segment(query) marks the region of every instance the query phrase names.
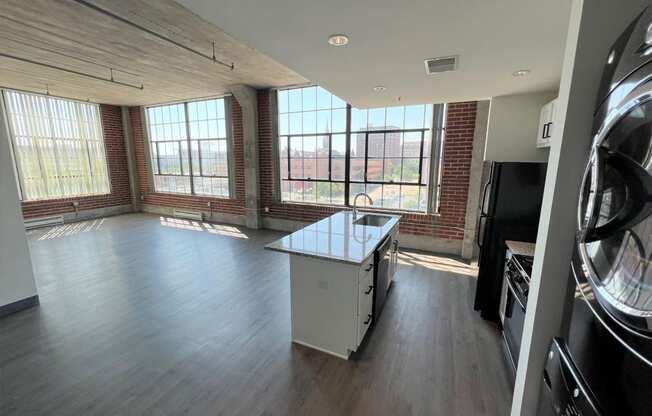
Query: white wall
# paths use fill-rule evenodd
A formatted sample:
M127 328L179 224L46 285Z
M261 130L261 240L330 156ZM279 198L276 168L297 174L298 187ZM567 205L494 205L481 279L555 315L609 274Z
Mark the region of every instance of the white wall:
M538 231L534 263L515 387L511 416L529 416L535 414L546 354L552 337L563 336L562 328L573 285L569 275L569 270L576 228L576 211L580 182L587 161L591 139L592 116L602 72L607 55L614 40L647 4L650 0L629 0L623 3L610 0L573 0L559 94L558 109L554 122L556 134L552 139L540 222Z
M557 96L555 91L541 92L493 97L490 104L488 128L485 149L484 160L517 162L521 161L538 162L547 162L549 152L547 148L542 149L536 148L536 141L540 112L542 106Z
M4 114L0 105L0 307L11 303L31 297L37 294L30 256L19 201L15 176Z

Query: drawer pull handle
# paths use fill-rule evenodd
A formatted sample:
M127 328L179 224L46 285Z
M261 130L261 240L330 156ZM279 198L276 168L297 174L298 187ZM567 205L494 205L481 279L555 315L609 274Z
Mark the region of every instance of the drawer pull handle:
M366 271L364 272L368 272L372 270L373 268L373 264L370 264L368 268L364 270Z
M369 295L373 290L373 286L368 286L368 290L364 292L365 295Z
M364 325L368 325L371 322L372 316L371 314L368 314L368 316L367 320L363 322Z

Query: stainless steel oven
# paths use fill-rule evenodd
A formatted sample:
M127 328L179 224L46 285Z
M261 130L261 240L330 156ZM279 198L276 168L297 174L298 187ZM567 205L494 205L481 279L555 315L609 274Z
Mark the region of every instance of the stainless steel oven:
M502 309L500 314L502 319L502 332L507 352L508 360L515 371L517 366L523 332L529 287L529 274L525 270L523 263L532 261L525 256L515 255L508 252L507 259L505 264L504 283L504 290L502 304Z

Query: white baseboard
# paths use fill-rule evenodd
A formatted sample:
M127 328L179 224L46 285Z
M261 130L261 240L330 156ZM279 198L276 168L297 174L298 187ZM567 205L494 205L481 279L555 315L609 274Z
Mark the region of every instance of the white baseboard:
M216 212L204 211L200 211L203 215L203 219L207 222L213 222L244 226L246 225L246 219L244 215L240 215ZM143 212L172 217L175 208L171 207L148 204L143 204L142 208Z

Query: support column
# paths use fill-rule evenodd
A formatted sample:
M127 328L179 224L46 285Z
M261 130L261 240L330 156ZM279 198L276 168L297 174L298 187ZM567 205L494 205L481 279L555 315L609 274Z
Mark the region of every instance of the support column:
M559 95L559 109L555 116L555 131L552 138L533 269L511 413L512 416L527 416L536 414L537 405L546 355L552 336L563 336L574 286L569 275L576 228L576 216L580 182L589 154L591 139L592 118L603 68L611 46L618 36L646 5L647 1L637 0L618 2L611 0L572 0L570 20L566 43Z
M477 105L471 164L470 169L464 232L464 238L462 244L461 258L470 259L473 257L476 231L478 223L478 218L480 206L484 152L487 133L489 110L490 101L479 101Z
M131 121L130 113L128 107L122 106L121 111L124 138L128 164L128 169L130 189L132 204L132 208L134 212L138 212L142 211L142 206L139 193L139 182L136 167L136 160L134 148L133 133L133 127Z
M38 297L18 194L17 184L11 154L11 148L4 108L0 99L0 317L38 304Z
M245 191L246 223L248 228L257 229L261 227L260 202L259 169L258 144L258 123L257 92L254 88L241 84L230 87L233 95L242 109L243 129L244 153Z

